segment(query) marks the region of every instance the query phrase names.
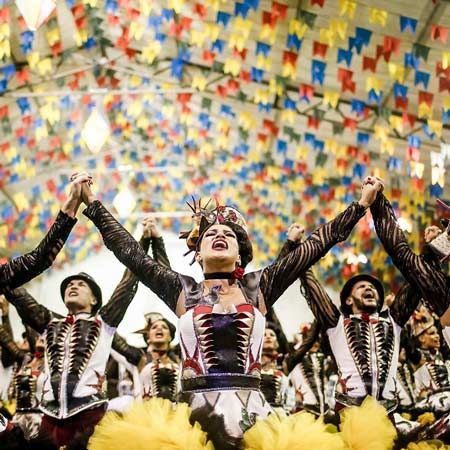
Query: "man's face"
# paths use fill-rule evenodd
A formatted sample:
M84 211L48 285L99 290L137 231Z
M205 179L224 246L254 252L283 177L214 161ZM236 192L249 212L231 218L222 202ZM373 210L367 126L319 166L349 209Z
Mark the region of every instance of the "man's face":
M371 282L364 280L356 282L352 289L350 296L347 298L346 303L351 306L353 314L356 314L365 312L370 314L376 312L378 308L379 296L378 292L375 287Z
M438 350L440 347L440 337L437 329L434 325L422 333L419 337L420 346L424 350Z
M88 283L81 279L72 279L68 284L64 293L64 302L71 313L75 313L81 311L91 312L93 307L97 301Z

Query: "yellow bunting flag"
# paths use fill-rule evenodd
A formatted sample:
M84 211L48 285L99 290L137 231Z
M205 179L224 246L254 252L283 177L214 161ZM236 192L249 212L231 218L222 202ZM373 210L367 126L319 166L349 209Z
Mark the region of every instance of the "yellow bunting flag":
M381 9L373 8L369 8L369 22L372 23L379 23L383 28L386 24L387 19L388 15L387 11Z
M339 96L340 98L339 92L332 91L328 90L325 90L323 96L323 103L326 105L330 105L334 110L337 106L339 101Z
M344 16L342 15L347 15L350 19L354 19L354 17L356 9L356 1L352 0L339 0L339 15Z

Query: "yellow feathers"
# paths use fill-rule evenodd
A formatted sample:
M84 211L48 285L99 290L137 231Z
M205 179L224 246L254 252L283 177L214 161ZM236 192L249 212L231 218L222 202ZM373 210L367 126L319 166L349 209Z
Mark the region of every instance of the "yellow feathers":
M206 433L204 433L197 422L193 427L189 421L191 410L186 404L181 403L174 407L170 401L160 398L154 398L145 402L135 402L129 411L125 412L122 417L112 412L107 414L97 426L94 433L89 442L88 450L164 450L213 450L212 444L207 441Z
M347 445L349 450L391 450L397 435L395 428L389 419L386 410L371 397L367 397L360 407L349 407L342 411L341 418L341 431L342 437Z
M345 450L346 448L338 433L332 432L332 428L325 425L321 419L316 420L314 416L308 413L303 412L288 416L280 416L277 414L270 415L267 419L258 421L255 425L244 434L244 450Z
M448 450L450 447L446 445L439 441L427 441L429 442L410 443L407 448L406 450Z

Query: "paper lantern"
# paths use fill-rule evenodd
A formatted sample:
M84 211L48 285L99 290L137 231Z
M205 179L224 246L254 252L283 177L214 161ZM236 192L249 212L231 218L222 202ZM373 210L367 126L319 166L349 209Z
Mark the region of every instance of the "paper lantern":
M88 147L91 152L95 153L99 152L109 136L111 132L109 124L107 119L100 110L96 107L91 113L82 130L81 135L84 141Z
M27 25L28 29L32 31L36 31L45 21L50 15L56 7L56 0L16 0L15 2Z
M117 211L120 217L126 217L132 212L136 205L136 201L135 197L128 187L124 186L120 188L119 192L116 196L113 201L113 205Z

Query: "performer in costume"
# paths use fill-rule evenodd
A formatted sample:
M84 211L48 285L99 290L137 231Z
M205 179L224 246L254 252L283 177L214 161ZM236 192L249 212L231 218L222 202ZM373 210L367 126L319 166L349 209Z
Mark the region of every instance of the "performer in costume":
M304 295L321 329L326 330L332 351L339 369L339 378L336 389L336 406L338 410L345 406L360 405L368 394L377 399L389 412L395 410L397 404L395 379L398 361L400 332L420 300L420 294L414 295L410 286L405 286L397 295L391 309L383 309L384 289L379 280L367 274L357 275L346 282L340 294L341 308L336 307L326 291L314 276L312 270L308 270L301 277Z
M211 213L196 211L201 217L198 236L195 240L196 259L202 267L206 280L198 283L191 278L177 273L159 265L141 250L130 234L120 225L93 195L86 183L83 188L84 202L90 206L84 212L98 227L108 248L169 306L178 315L182 358L182 397L192 408L192 420L198 420L208 432L217 449L235 448L239 447L243 432L254 423L257 417L266 417L271 411L270 405L266 402L259 389L261 364L260 359L264 329L264 314L296 279L338 242L345 240L374 198L381 184L363 185L361 200L352 204L333 220L319 229L287 256L263 270L243 275L245 267L252 260L252 247L247 234L245 222L237 210L220 205Z
M399 414L408 413L414 421L417 417L416 404L417 400L416 391L414 380L414 370L413 363L418 364L421 356L419 352L411 349L411 344L405 341L410 339L409 335L405 329L403 329L400 344L399 360L398 364L396 382L397 380L397 393L399 404L397 410ZM414 361L410 360L414 357Z
M282 331L276 323L266 322L261 359L261 389L266 399L273 408L282 408L290 411L291 406L287 404L288 396L288 380L283 371L282 363L283 357L288 354L287 342Z
M314 322L309 329L304 328L302 344L298 350L288 359L289 381L295 393L295 403L294 412L305 410L317 416L324 415L328 408L325 392L326 380L325 372L327 359L321 350L320 331L316 321Z
M174 325L164 317L153 313L152 315L147 315L147 327L142 331L146 331L146 341L148 344L148 349L145 356L145 365L140 374L140 378L142 385L144 399L148 399L154 397L161 397L169 400L174 401L177 393L179 370L180 365L177 357L174 353L170 351L170 344L174 338L176 330Z
M40 409L44 413L39 439L49 436L57 447L68 444L76 436L85 441L105 412L107 401L104 388L106 363L110 353L115 332L137 290L138 279L127 269L108 303L102 307L102 294L100 288L93 278L83 272L68 277L61 282L60 293L69 313L68 317L61 317L41 305L23 288L13 290L7 294L7 300L15 306L23 321L40 334L45 334L45 381ZM150 239L143 238L140 243L143 253L149 249Z
M416 407L422 411L432 411L437 417L450 411L450 363L444 359L440 351L441 342L439 333L435 324L435 320L426 307L422 305L413 316L410 323L412 333L416 346L420 349L423 359L422 365L415 371L414 376L416 388L416 394L419 400Z

